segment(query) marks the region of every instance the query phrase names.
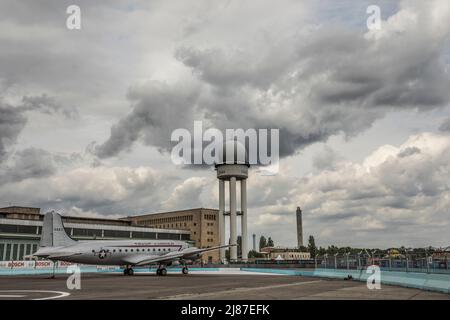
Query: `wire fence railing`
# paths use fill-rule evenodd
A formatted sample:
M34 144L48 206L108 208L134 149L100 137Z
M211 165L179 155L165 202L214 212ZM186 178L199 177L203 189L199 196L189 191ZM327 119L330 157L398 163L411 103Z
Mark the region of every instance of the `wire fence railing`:
M382 257L363 255L353 255L349 254L343 255L332 255L319 255L314 258L315 268L338 269L350 269L357 270L366 268L371 265L375 265L379 266L381 270L394 271L418 272L431 273L450 273L450 260L447 258L435 258L431 256L425 257L419 257L415 256L407 257Z

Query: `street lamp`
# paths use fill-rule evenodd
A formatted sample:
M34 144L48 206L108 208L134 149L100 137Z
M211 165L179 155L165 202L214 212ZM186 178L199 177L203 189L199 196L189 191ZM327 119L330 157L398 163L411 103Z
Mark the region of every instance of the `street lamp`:
M337 270L338 269L337 266L337 256L339 253L338 252L335 254L334 255L335 269Z
M346 260L347 270L349 270L349 258L350 252L349 252L345 254L346 256Z
M406 272L410 271L409 270L409 262L408 255L408 251L411 251L411 248L405 248L406 265Z
M375 253L379 250L374 250L372 253L372 264L375 265L375 259L374 261L375 257Z
M362 250L357 254L358 258L358 270L362 269L361 268L361 261L360 256L363 252L363 250Z
M450 250L450 246L449 246L445 248L444 251L445 258L446 264L446 268L449 269L448 262L448 257L446 253L447 252L449 252Z

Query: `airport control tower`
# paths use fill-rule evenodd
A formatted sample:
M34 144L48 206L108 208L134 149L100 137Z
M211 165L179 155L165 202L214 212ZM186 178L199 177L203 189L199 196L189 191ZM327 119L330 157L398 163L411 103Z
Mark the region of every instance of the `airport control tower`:
M225 217L230 216L230 244L235 246L230 246L230 261L238 261L237 250L237 216L241 216L241 230L242 248L241 246L242 255L241 259L247 262L248 252L247 215L247 192L246 181L248 177L248 169L249 167L248 156L244 145L235 140L226 142L219 154L219 160L215 166L217 173L217 177L219 180L219 224L220 244L225 246ZM236 185L238 181L240 184L241 207L239 212L236 207ZM229 211L225 211L225 184L227 183L229 187ZM225 248L220 249L220 261L225 262Z

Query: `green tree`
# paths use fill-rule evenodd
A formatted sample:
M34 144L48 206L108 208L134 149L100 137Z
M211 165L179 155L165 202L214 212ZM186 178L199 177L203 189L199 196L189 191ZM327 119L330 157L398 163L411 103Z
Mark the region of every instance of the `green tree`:
M261 251L262 248L267 247L267 241L265 237L263 236L261 236L259 242L259 250Z
M268 247L274 247L274 243L271 237L268 237L267 244Z
M311 235L309 236L308 245L308 250L311 256L311 258L315 258L317 253L317 248L315 244L315 240L313 236Z
M239 236L237 238L237 253L238 257L241 257L242 253L242 238L243 237Z
M263 258L264 256L263 254L258 252L254 250L250 250L252 251L249 251L248 258Z

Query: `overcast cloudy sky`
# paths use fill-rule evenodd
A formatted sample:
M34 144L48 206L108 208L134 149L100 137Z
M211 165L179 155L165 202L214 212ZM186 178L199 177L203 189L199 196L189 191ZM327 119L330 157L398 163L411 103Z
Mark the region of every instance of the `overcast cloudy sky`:
M0 2L0 206L19 205L41 207L43 211L54 209L64 214L113 217L203 206L216 208L218 204L218 186L213 168L180 168L171 163L170 133L177 128L192 128L194 120L202 120L205 126L220 128L280 128L280 173L270 177L259 175L252 169L248 183L249 233L270 235L278 245L295 245L295 210L298 205L304 209L304 235L314 234L319 245L329 244L372 247L450 245L450 4L448 0L360 1L339 0L299 1L226 0L208 1L27 1L5 0ZM67 30L66 25L66 8L73 3L81 8L81 30ZM368 30L366 8L372 4L380 6L382 22L380 30Z

